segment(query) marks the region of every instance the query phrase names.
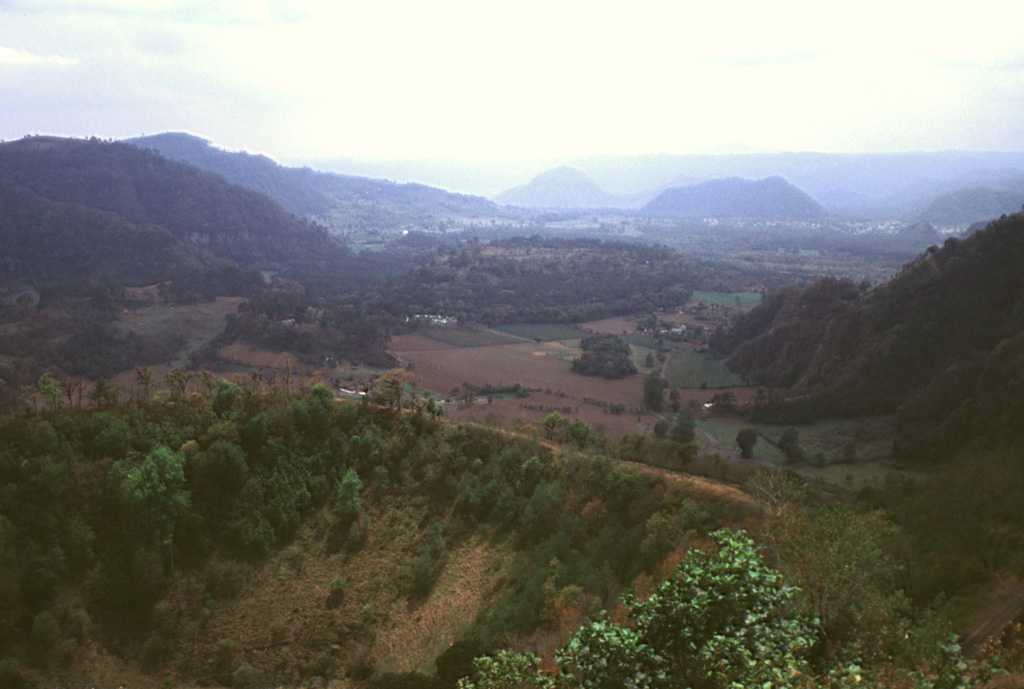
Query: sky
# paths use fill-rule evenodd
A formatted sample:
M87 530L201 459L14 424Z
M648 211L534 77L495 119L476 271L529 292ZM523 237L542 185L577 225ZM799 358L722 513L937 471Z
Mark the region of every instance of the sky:
M175 130L196 134L225 149L259 152L279 160L322 158L512 160L605 154L776 151L871 152L951 150L1024 151L1024 0L975 0L969 3L875 1L842 2L775 0L661 1L457 0L335 0L0 0L0 139L40 134L118 139Z

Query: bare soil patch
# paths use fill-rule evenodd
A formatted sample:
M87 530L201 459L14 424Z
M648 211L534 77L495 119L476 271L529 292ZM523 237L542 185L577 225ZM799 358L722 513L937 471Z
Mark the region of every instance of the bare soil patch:
M527 398L497 398L488 403L484 398L469 407L462 406L446 411L448 417L457 421L470 421L490 425L521 429L526 431L539 429L542 420L552 411L558 411L571 420L578 418L591 427L615 440L628 433L642 430L642 424L652 424L656 419L647 413L641 414L642 422L638 420L637 413L628 411L617 415L609 413L606 409L583 402L579 398L534 392Z
M612 334L619 335L632 333L636 332L637 324L637 318L621 317L613 317L604 319L587 322L579 325L581 329L590 331L601 334Z
M217 352L223 357L237 364L249 367L278 368L290 363L293 372L311 373L321 369L301 361L291 353L285 352L274 352L267 350L255 348L245 344L236 343L222 347Z
M632 407L639 403L641 391L641 377L637 375L617 380L610 380L571 373L569 362L548 356L549 347L530 344L508 346L455 349L440 351L406 353L405 358L414 365L413 371L419 378L423 387L447 395L451 389L467 383L478 387L512 385L517 383L527 388L569 393L580 398L591 397Z

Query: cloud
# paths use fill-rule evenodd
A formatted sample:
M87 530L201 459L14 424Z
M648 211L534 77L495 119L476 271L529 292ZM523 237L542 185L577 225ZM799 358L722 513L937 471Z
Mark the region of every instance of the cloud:
M77 60L56 55L45 56L34 54L26 50L13 48L0 45L0 65L38 65L61 66L69 66L77 64Z

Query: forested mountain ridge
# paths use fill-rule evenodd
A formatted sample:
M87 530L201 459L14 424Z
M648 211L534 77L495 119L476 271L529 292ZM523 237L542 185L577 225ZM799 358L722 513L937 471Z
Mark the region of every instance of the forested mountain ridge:
M646 215L665 217L704 218L745 218L765 220L819 220L828 216L827 211L805 193L780 177L771 177L759 180L748 180L737 178L709 180L698 184L667 189L645 205L641 212Z
M451 218L493 218L506 216L499 206L481 197L453 193L420 184L410 183L400 184L384 180L316 171L309 168L293 168L280 165L266 156L224 151L213 146L210 142L188 134L167 133L124 140L141 148L155 150L168 157L221 175L231 182L266 195L299 216L313 218L344 228L397 228L409 225L432 228Z
M788 689L860 687L862 671L878 678L870 687L905 686L922 665L943 670L933 645L948 630L946 617L911 607L901 587L898 541L880 513L844 504L821 505L795 490L781 474L761 474L759 500L708 481L640 466L687 466L696 448L630 436L613 448L586 424L561 446L519 432L442 421L435 400L418 401L390 383L374 387L366 403L339 403L323 383L298 394L253 378L246 386L204 376L170 376L171 388L154 397L148 385L120 405L98 397L92 410L44 394L38 411L0 418L0 658L0 678L11 687L169 683L184 686L294 686L338 680L350 687L420 689L494 688L469 660L502 661L510 656L501 647L530 648L563 667L565 689L603 687L604 668L662 677L650 689L675 689L681 677L700 687L762 686L773 675ZM639 638L610 620L605 610L623 611L637 616ZM762 552L749 537L726 528L742 524L771 546ZM858 668L848 683L835 676L856 659ZM539 676L525 687L552 686ZM661 653L644 652L648 637Z
M1004 214L1014 212L1024 204L1024 180L1017 179L1015 184L1011 183L1006 186L975 186L956 189L940 195L911 216L914 220L920 220L946 227L957 226L964 228L975 222L983 221L987 222Z
M123 285L152 284L200 269L210 263L210 257L179 242L169 231L157 227L136 225L116 214L76 204L51 201L0 176L0 284L34 284L80 280L116 274Z
M954 413L961 417L948 441L962 444L982 431L969 423L985 408L1002 418L1020 405L1011 400L1024 360L1017 356L1024 320L1024 214L1005 216L963 240L952 238L908 264L896 278L870 291L847 280L826 278L804 289L779 292L712 339L712 350L727 359L730 368L747 376L753 383L795 393L798 398L780 402L764 412L782 418L805 418L829 414L858 415L892 412L902 407L904 421L925 420L923 410L931 409L934 424ZM982 379L964 375L965 369L988 372Z
M347 251L323 230L289 214L280 205L261 194L228 183L222 177L127 144L42 137L34 137L0 145L0 176L49 200L113 213L132 224L163 228L182 244L204 249L212 255L246 265L292 261L315 262L341 257Z

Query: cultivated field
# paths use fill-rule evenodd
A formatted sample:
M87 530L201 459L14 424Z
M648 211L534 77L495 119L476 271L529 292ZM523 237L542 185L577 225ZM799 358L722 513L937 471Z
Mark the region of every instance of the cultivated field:
M740 292L732 293L695 291L690 298L690 303L701 302L726 306L736 306L740 307L758 303L763 299L760 294L752 292Z
M740 377L730 372L722 361L715 359L707 354L681 349L673 352L667 362L663 375L671 387L680 388L730 388L742 385Z
M610 318L582 323L579 327L584 330L599 334L609 334L622 335L636 332L637 328L637 318L633 317L613 317Z
M462 348L485 347L519 343L523 339L492 330L477 329L458 326L429 328L421 331L423 336L440 343Z
M457 347L434 340L434 333L445 329L428 330L393 338L390 350L410 367L422 387L449 401L446 414L451 418L518 427L528 424L537 424L553 410L570 419L578 418L614 438L639 430L647 432L658 418L642 408L643 376L639 374L616 380L581 375L571 372L571 360L580 354L577 339L556 340L476 347ZM520 385L530 390L529 397L518 398L510 395L479 396L470 402L465 397L464 383L477 388ZM511 331L544 338L574 333L570 325L510 326ZM701 405L709 401L717 390L682 389L681 403L686 405L691 399ZM612 405L621 405L624 411L618 414L611 413ZM648 349L636 347L635 355L642 358ZM737 390L741 401L753 393Z
M542 324L514 324L495 326L494 330L513 336L529 340L542 341L570 340L583 338L588 334L573 325L540 323Z

